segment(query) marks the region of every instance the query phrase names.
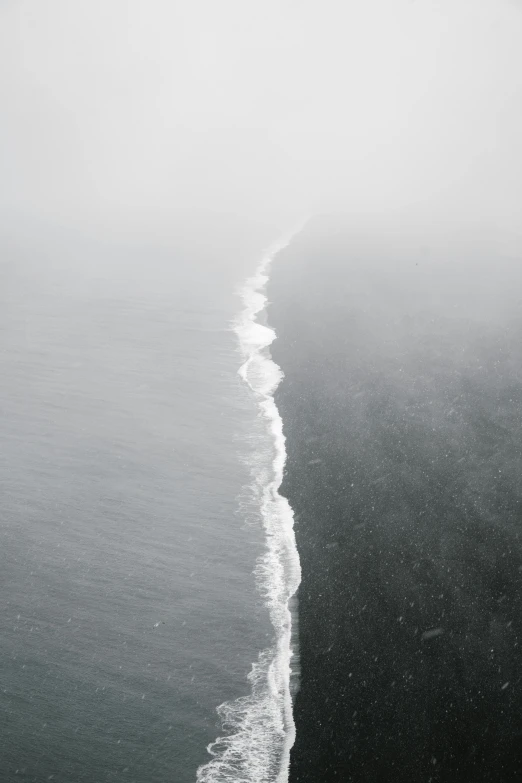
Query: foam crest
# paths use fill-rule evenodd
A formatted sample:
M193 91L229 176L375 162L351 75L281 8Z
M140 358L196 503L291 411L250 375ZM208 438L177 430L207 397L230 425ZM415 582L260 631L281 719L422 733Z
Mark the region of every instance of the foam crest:
M300 582L300 566L293 528L293 512L286 498L279 494L286 457L283 423L273 397L275 391L283 376L282 371L271 358L269 348L276 336L274 330L256 320L266 305L265 289L273 257L289 243L295 231L269 249L252 278L247 280L241 291L243 309L235 321L234 326L243 360L239 373L255 395L260 414L266 426L251 461L251 495L259 509L266 537L266 548L255 569L257 585L267 605L275 634L275 645L261 653L248 676L252 692L246 697L222 704L218 709L224 734L207 747L213 759L197 770L197 783L287 783L290 753L295 737L290 680L297 675L292 645L292 616L290 604Z

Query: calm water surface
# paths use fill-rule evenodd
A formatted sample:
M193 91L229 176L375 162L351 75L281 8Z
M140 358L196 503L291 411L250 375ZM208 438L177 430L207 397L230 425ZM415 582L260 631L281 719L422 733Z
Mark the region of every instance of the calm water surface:
M5 240L0 266L1 542L1 731L0 780L9 781L194 781L197 766L207 760L206 745L217 736L216 705L249 691L245 676L267 640L269 625L251 574L264 543L258 525L244 525L247 508L238 513L238 497L249 478L246 463L256 425L256 407L236 374L240 361L229 323L240 305L233 288L254 268L261 248L237 246L222 237L129 247L57 237L41 241Z

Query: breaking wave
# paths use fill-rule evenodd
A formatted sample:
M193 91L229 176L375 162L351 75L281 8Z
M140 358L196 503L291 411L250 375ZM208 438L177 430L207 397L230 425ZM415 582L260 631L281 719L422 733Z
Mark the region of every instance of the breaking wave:
M288 244L297 231L268 249L252 278L248 279L240 292L244 307L233 325L243 359L239 374L254 394L265 429L264 441L256 451L251 490L259 508L266 536L266 549L255 569L257 584L269 610L270 619L275 631L275 644L261 653L248 676L252 691L248 696L220 705L218 711L224 734L207 747L212 759L197 770L197 783L287 783L290 751L295 739L291 686L297 674L293 642L291 602L300 582L300 567L293 527L293 512L286 498L279 494L286 457L283 424L274 400L274 393L282 378L282 370L272 361L269 348L276 336L273 330L257 320L266 305L265 290L273 257Z

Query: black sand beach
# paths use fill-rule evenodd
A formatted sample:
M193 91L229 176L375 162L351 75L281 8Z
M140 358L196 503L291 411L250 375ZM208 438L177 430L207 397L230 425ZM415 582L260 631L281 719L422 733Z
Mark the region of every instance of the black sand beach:
M269 286L268 320L278 334L271 353L286 375L276 394L287 440L288 462L282 490L295 510L297 542L302 566L302 582L298 593L301 685L295 704L297 739L292 753L290 783L338 781L476 783L522 780L522 452L522 332L517 277L521 264L494 241L464 245L456 232L441 237L409 236L398 228L375 239L340 222L317 219L275 259Z

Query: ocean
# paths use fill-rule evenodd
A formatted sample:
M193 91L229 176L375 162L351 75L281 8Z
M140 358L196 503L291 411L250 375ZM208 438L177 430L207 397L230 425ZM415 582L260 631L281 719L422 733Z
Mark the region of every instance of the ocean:
M239 747L245 780L269 781L288 754L292 718L289 700L289 618L286 569L297 571L289 519L281 536L274 517L289 510L275 492L282 469L281 423L269 401L278 377L266 354L271 331L252 322L262 302L258 289L271 232L208 216L179 220L162 239L116 239L21 222L3 230L0 269L1 526L1 780L64 783L114 781L138 783L230 780Z

